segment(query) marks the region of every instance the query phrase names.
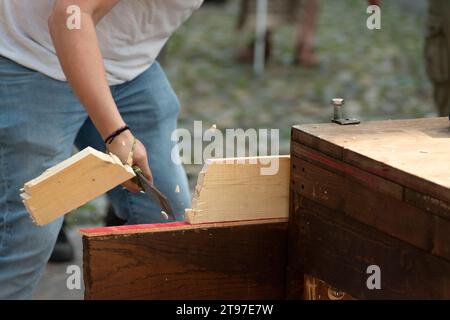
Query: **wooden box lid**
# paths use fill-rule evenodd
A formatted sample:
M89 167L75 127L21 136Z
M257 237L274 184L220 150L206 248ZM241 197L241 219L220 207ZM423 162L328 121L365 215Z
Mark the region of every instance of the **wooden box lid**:
M362 169L443 201L450 202L450 123L448 118L426 118L424 119L377 121L365 122L358 125L343 126L331 123L323 124L311 124L294 126L292 132L293 148L297 142L349 164Z

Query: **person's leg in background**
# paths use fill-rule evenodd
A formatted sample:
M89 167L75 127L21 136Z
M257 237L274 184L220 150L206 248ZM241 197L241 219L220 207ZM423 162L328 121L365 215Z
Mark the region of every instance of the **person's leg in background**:
M114 98L125 121L130 127L133 133L145 146L148 152L149 160L154 179L154 184L168 197L176 216L177 220L184 220L184 209L190 207L190 194L186 175L182 165L174 163L171 158L173 148L176 148L176 143L170 139L177 126L177 120L179 109L179 102L159 63L155 62L148 70L134 80L111 88ZM167 222L161 213L162 209L145 194L133 194L119 186L108 193L109 198L117 215L128 224L154 223ZM104 152L105 148L104 143L89 118L83 126L76 140L76 146L80 149L91 146Z
M318 60L315 51L314 45L319 9L319 0L302 0L304 8L304 11L298 23L299 27L296 54L294 61L299 64L306 67L314 67L318 65Z
M439 116L449 116L450 106L450 1L438 0L429 0L428 15L425 44L425 60L427 73L433 86L433 96L435 105Z
M434 103L436 107L438 115L439 116L443 117L445 116L449 116L450 104L450 81L446 83L433 83L433 93Z
M241 36L246 33L246 26L252 24L248 22L257 19L255 18L256 2L255 0L241 0L240 5L238 17L236 26L236 30ZM250 40L245 47L239 49L236 57L239 62L244 63L252 63L254 58L255 42L253 31L251 27L252 33ZM272 54L273 41L272 38L272 28L269 26L267 26L267 30L265 36L265 60L266 64L271 58ZM268 8L268 13L270 16L270 5Z
M49 262L54 263L67 263L73 261L75 257L75 250L73 245L69 239L66 228L66 219L64 218L63 224L57 237L57 239L49 260Z
M39 73L23 67L9 60L0 57L0 210L0 299L30 299L51 253L62 222L62 218L43 227L34 225L22 202L19 189L23 187L24 183L37 176L47 169L70 156L76 134L87 116L82 107L72 93L68 84L51 79Z

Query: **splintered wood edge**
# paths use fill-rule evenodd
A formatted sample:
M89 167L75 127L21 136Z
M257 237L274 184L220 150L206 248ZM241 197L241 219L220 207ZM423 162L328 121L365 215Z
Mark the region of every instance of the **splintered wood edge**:
M207 172L208 168L211 164L223 164L227 165L236 164L258 164L261 160L280 159L290 159L290 155L275 155L273 156L267 156L245 157L224 158L206 159L205 163L198 176L197 183L193 195L192 204L192 208L188 209L185 209L185 218L188 223L192 224L196 224L195 219L196 215L202 211L197 208L197 202L200 196L201 191L203 187L204 179ZM256 161L256 163L249 163L252 161Z
M45 222L41 221L38 217L34 215L34 213L32 209L29 205L27 200L30 198L27 194L21 194L22 199L23 199L22 201L26 209L29 214L30 218L35 225L41 226L45 225ZM29 198L24 198L24 196L26 196Z
M131 225L111 227L88 228L78 230L81 235L89 238L105 236L125 235L129 235L147 233L152 233L172 231L181 231L199 229L210 229L228 227L252 225L280 223L287 223L288 219L286 218L276 218L272 219L248 220L244 221L222 222L213 223L195 224L196 225L191 224L186 221L178 222L153 224Z

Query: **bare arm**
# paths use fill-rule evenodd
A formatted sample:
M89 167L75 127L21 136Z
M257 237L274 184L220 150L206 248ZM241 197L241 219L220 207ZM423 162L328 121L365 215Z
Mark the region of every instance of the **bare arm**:
M125 124L118 110L110 90L107 80L96 31L96 24L121 0L56 0L49 21L49 30L62 68L69 82L103 139ZM131 148L133 137L130 132L126 131L117 138L112 144L108 145L108 149L117 155L122 161L126 161ZM77 5L81 10L81 28L70 30L67 26L67 8L72 5ZM151 174L148 164L147 155L144 146L139 142L135 154L135 164L141 168L150 180ZM129 183L125 186L132 191L137 191L136 186Z
M125 124L118 111L107 82L102 58L99 47L95 26L113 7L120 0L57 0L49 20L49 29L62 67L67 78L101 135L104 139L115 130ZM70 5L78 5L81 10L81 29L69 30L66 25L68 15L66 11Z

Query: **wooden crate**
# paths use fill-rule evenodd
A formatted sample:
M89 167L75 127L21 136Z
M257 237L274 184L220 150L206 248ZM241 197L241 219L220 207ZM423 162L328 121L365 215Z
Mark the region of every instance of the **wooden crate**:
M283 299L285 295L285 276L287 244L287 219L260 220L192 225L185 222L178 222L166 224L127 226L83 230L85 299L174 299L181 300L204 299Z
M289 156L211 159L200 172L192 203L192 208L186 211L187 221L164 224L141 225L86 229L80 230L83 236L85 295L87 299L277 299L285 298L286 288L285 274L287 259L287 240L289 196L290 162ZM274 160L278 171L271 175L262 175Z
M303 298L304 273L320 279L357 299L450 299L450 124L447 118L424 119L370 122L352 126L341 126L334 124L304 125L294 127L292 131L288 279L288 298ZM367 268L371 265L379 266L381 273L381 289L370 290L366 284L368 277Z

